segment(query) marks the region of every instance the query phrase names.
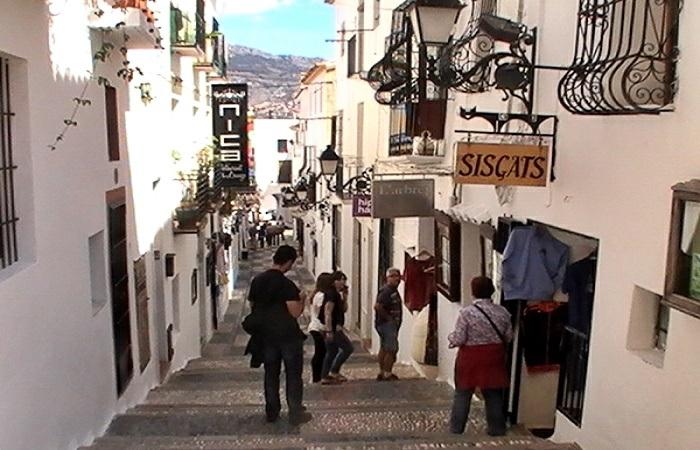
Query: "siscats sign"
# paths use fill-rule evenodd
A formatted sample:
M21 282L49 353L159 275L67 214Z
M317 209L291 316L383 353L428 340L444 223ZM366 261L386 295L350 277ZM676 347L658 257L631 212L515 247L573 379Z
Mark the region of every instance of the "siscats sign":
M543 187L547 185L549 156L549 147L538 145L490 144L481 144L461 143L458 147L457 159L455 169L455 182L462 184L471 184Z
M248 89L247 84L213 84L212 90L213 134L218 143L219 160L216 170L215 175L221 186L233 188L250 186L249 160L247 151L248 147L248 124L247 120L248 106Z

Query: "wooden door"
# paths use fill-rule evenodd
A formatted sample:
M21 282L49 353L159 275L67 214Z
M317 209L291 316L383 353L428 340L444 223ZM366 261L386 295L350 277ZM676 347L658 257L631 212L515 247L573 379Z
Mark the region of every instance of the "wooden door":
M107 194L108 210L110 276L110 283L112 298L112 314L116 377L118 395L122 395L133 375L133 362L131 333L129 288L126 211L125 192L123 188Z

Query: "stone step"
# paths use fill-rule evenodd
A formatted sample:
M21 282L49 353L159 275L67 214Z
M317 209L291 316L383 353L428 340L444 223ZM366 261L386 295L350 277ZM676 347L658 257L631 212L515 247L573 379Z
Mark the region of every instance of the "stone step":
M305 387L304 402L311 410L336 407L339 411L349 408L362 408L380 405L387 409L399 409L405 406L425 405L449 408L452 400L452 390L443 384L423 381L418 383L408 380L392 383L364 382L349 382L343 385L331 386L314 385ZM262 389L262 382L237 383L225 389L211 390L194 388L190 389L165 387L154 390L148 396L147 403L151 405L168 405L177 406L181 405L200 406L255 406L262 407L264 400ZM475 400L472 408L477 415L481 409L480 403ZM412 390L410 397L406 397L406 390Z
M216 351L226 354L204 356L200 358L192 360L188 363L184 370L221 369L237 369L250 367L250 356L244 356L245 347L219 344L220 348ZM369 365L373 367L378 367L376 357L365 352L355 352L351 356L347 364L359 363ZM309 364L313 351L310 349L306 349L305 355L306 363Z
M295 428L290 427L285 419L273 424L266 423L261 407L236 406L232 407L208 406L185 407L177 406L157 406L153 405L139 406L114 420L106 433L113 436L215 436L238 435L266 435L275 436L287 434L291 432L305 434L354 434L363 433L387 436L400 436L406 433L445 433L450 409L440 406L433 407L422 405L411 407L403 407L397 410L388 410L380 403L373 407L367 407L360 410L339 410L334 407L312 411L314 417L312 421ZM475 421L469 428L475 432L483 431L483 424Z
M230 436L166 437L143 437L137 440L123 437L108 437L100 439L92 447L84 447L96 450L193 450L284 449L312 449L316 450L363 449L408 450L431 449L490 448L508 450L581 450L578 446L567 444L558 444L530 437L511 435L503 437L486 438L482 437L413 433L382 440L376 435L357 435L341 436L324 434L314 435L290 435L271 437L266 435Z

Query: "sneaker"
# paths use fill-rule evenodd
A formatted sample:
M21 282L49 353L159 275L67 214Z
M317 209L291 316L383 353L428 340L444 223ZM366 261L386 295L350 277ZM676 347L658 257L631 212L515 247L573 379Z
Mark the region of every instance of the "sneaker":
M312 420L313 416L309 413L305 411L300 412L289 415L289 424L292 426L298 426L308 422Z
M399 377L392 373L386 379L386 380L391 381L398 381L399 379Z
M380 373L379 373L376 378L376 381L386 381L389 379L384 376L384 374Z
M347 382L348 380L348 378L340 374L329 374L329 378L330 377L339 381L340 382Z
M333 377L330 377L330 376L321 380L321 384L324 385L336 385L341 383L341 381Z

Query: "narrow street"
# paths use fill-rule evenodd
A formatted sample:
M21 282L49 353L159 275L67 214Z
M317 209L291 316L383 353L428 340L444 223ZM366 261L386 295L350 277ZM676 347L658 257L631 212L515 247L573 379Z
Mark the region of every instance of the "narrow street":
M266 423L263 416L262 369L249 369L249 358L242 355L248 338L240 328L241 317L246 313L245 295L249 281L268 266L273 251L266 249L252 253L251 258L243 262L233 301L223 324L205 349L202 358L191 361L185 369L173 375L167 383L151 392L146 402L118 417L113 421L106 435L89 448L102 450L135 449L163 450L206 449L355 449L487 448L550 450L579 448L536 439L516 428L503 438L491 438L486 435L481 402L474 401L468 434L457 436L447 433L446 427L451 401L452 390L447 384L423 379L409 366L398 366L396 372L402 380L395 382L376 383L376 363L374 357L356 345L356 352L347 363L344 373L351 381L341 386L306 385L305 404L314 417L312 421L297 428L288 426L284 412L281 420L274 424ZM305 269L296 269L287 275L298 284L312 289L313 279ZM307 365L314 347L307 341L306 351ZM305 379L310 378L305 368Z

